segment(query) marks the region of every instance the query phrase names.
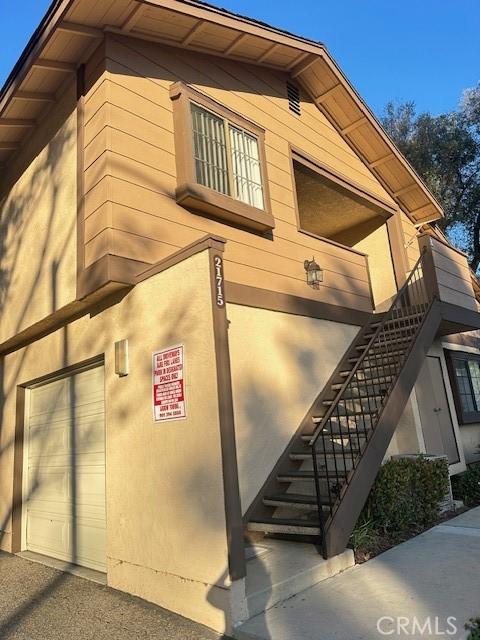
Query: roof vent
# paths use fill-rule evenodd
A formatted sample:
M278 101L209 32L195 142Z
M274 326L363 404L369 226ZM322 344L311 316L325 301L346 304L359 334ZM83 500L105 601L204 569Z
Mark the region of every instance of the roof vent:
M301 115L300 96L300 92L299 87L289 81L288 80L286 84L287 88L287 93L289 105L289 109L294 113L299 116Z

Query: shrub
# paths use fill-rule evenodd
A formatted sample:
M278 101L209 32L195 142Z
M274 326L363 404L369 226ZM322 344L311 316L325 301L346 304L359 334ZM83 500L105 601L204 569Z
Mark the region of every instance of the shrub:
M470 632L468 636L467 640L480 640L480 618L473 618L465 625L465 629Z
M467 471L452 477L452 489L455 498L462 500L468 506L472 506L480 503L480 464L477 463L468 467Z
M412 458L399 458L390 460L381 467L352 537L352 542L356 549L365 541L369 542L379 535L387 537L394 543L411 536L435 523L439 517L439 504L446 494L448 487L448 464L446 460L430 460L425 457L420 456Z
M368 520L362 522L358 521L350 541L355 549L361 548L369 550L377 545L378 533L372 520Z

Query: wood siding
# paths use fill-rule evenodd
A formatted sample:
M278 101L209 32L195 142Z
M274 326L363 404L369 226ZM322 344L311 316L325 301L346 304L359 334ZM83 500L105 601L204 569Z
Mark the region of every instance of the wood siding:
M477 311L477 304L472 284L470 269L469 268L467 258L463 253L428 235L421 235L420 240L421 247L426 246L432 258L438 295L439 299L444 302L450 303L458 306Z
M0 344L57 311L75 299L76 271L76 137L77 122L76 113L75 82L70 78L43 121L32 133L28 142L0 172Z
M108 252L130 259L153 263L210 232L226 237L225 271L227 280L364 310L372 309L367 259L363 254L300 233L297 228L290 156L290 143L328 164L332 169L388 202L394 203L380 184L313 104L302 99L302 117L297 117L288 110L284 74L278 72L114 35L108 35L105 50L105 71L101 73L103 50L98 50L88 67L89 87L85 107L85 266L91 264ZM176 176L172 105L169 95L171 83L183 80L229 108L252 120L266 130L267 169L275 228L270 239L194 214L175 203ZM324 283L318 292L306 287L303 261L313 254L325 271Z

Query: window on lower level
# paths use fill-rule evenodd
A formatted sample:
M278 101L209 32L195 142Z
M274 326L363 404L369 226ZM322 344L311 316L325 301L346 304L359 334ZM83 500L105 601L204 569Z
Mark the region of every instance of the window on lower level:
M452 388L458 417L460 423L468 423L480 421L480 355L472 354L463 352L447 351L447 361Z

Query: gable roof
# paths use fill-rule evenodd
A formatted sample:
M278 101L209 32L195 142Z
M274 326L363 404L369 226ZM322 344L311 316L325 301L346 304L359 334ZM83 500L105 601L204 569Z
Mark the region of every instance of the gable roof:
M330 55L324 45L197 0L55 0L52 4L0 92L0 163L5 162L16 150L61 91L66 77L90 57L105 32L119 33L271 68L290 74L360 157L401 208L415 224L430 222L444 216L441 207L411 166L396 147Z

